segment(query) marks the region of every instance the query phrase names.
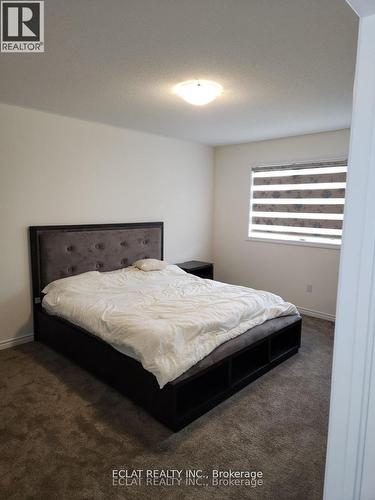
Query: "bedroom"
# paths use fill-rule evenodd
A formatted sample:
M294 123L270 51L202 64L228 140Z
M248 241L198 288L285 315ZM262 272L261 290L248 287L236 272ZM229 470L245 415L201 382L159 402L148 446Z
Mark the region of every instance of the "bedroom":
M0 95L1 144L0 199L1 207L0 372L1 412L0 496L7 498L132 498L163 497L322 498L330 402L334 320L341 324L335 298L345 293L345 260L340 257L347 161L350 152L370 150L366 144L356 144L352 124L353 87L357 57L356 89L360 88L357 48L359 17L344 0L316 1L298 0L257 2L214 0L195 1L53 2L2 3L2 36L8 31L9 40L2 39ZM100 324L97 315L84 313L88 298L103 305L102 316L116 305L115 289L121 285L125 310L140 301L142 328L123 310L121 344L88 323ZM251 485L234 486L213 482L214 474L231 470L249 472ZM348 209L349 188L345 208L346 233L360 230L355 205ZM132 264L147 257L168 263L167 268L146 272ZM153 353L169 348L177 355L162 374ZM183 471L184 485L158 483L164 471ZM185 102L214 90L212 102L200 106ZM114 477L129 479L135 470L143 470L137 484L115 484ZM63 304L65 296L71 301L72 315L53 308ZM352 186L365 171L347 168ZM111 317L106 327L113 336L120 317ZM202 489L200 471L208 476L209 486ZM44 44L33 47L29 30ZM30 52L19 53L23 37ZM151 307L168 296L162 310ZM177 84L188 81L193 85L176 88ZM373 185L359 184L363 193ZM331 413L330 436L335 439ZM249 302L258 304L258 309L248 309ZM335 331L335 349L341 348ZM252 289L268 292L254 295ZM349 305L340 311L349 315Z

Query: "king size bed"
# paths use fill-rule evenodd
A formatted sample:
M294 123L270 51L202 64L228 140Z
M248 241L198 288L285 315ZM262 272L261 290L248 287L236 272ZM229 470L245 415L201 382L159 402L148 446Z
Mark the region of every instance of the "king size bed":
M169 265L158 271L145 272L132 265L140 259L163 259L163 222L94 225L30 227L30 243L32 272L35 338L62 353L130 398L171 429L177 431L272 368L299 351L301 336L301 319L295 307L273 294L202 279L188 274L176 266Z

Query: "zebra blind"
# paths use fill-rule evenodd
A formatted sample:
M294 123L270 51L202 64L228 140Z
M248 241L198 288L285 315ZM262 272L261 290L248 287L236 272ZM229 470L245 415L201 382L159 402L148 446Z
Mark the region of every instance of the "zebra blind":
M347 171L347 161L331 162L252 168L251 177L251 184L249 236L270 239L311 242L316 243L340 244L341 242Z

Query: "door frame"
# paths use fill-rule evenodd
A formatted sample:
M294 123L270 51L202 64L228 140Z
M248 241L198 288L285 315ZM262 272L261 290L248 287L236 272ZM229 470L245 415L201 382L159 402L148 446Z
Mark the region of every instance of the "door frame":
M324 500L373 500L375 496L375 476L373 468L375 461L375 0L347 0L350 5L360 17L349 158L346 200L339 277L329 425L324 493Z

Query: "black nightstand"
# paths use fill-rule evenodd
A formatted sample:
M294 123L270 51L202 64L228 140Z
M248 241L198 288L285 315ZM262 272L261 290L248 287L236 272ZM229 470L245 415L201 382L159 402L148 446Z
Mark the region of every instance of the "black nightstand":
M176 265L186 272L205 279L213 279L213 275L214 269L212 263L203 262L199 261L189 261L182 263Z

